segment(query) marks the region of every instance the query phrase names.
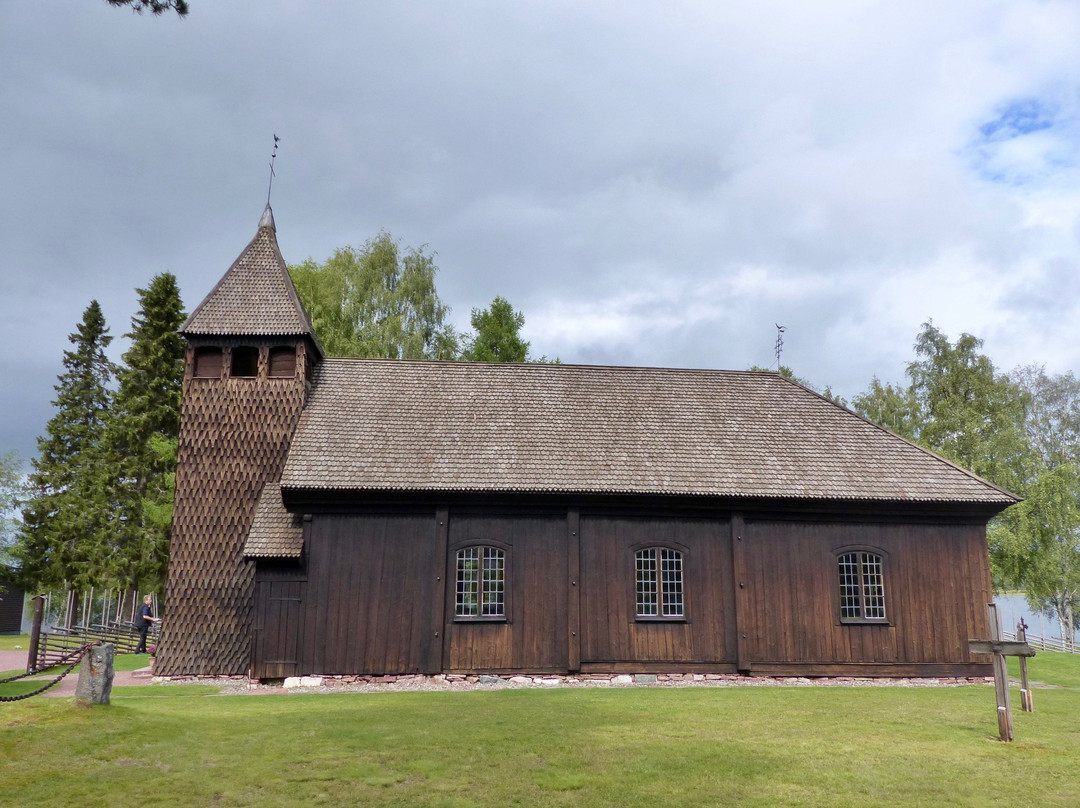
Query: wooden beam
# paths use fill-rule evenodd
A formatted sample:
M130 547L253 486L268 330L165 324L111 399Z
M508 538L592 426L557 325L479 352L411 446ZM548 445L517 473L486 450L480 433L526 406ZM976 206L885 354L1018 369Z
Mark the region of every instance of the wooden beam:
M749 653L748 623L751 615L750 593L748 586L744 541L745 524L741 512L733 512L731 520L731 530L733 603L735 616L736 648L736 665L739 672L750 673L751 663Z
M1035 649L1023 641L999 641L969 640L969 648L972 653L989 654L1002 654L1007 656L1032 657L1036 654Z
M452 613L452 604L448 604L448 598L452 596L453 587L448 586L446 579L447 572L451 567L448 557L448 547L449 513L448 508L444 505L437 508L435 514L435 524L436 538L435 547L436 557L441 560L437 565L439 572L434 583L435 591L433 602L435 606L435 612L433 644L439 651L436 665L431 666L433 672L442 672L450 662L450 620L447 615Z
M568 591L568 629L568 672L576 672L580 670L580 540L579 532L580 524L580 511L576 508L570 508L567 512L567 562L569 582Z
M1011 709L1009 697L1006 658L1002 650L993 651L993 664L999 736L1002 741L1012 741L1014 737L1011 715ZM990 603L987 607L988 611L991 645L1002 645L1002 627L1001 620L996 604Z

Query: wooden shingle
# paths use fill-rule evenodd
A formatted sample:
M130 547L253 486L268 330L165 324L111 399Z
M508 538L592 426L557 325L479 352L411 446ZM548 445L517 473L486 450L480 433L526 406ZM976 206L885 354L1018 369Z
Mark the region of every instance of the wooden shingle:
M790 498L794 499L972 503L1004 507L1018 500L1013 495L922 448L908 442L778 374L730 371L552 365L524 365L331 359L320 365L281 479L282 488L320 490L486 491Z

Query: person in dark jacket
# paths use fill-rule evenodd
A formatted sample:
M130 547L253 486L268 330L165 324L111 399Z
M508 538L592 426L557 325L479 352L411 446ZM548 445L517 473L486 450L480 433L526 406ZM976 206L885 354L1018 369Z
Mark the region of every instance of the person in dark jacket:
M147 647L146 643L148 631L153 623L160 622L161 618L153 616L151 607L152 601L152 595L145 595L136 625L140 634L140 639L134 653L147 653Z

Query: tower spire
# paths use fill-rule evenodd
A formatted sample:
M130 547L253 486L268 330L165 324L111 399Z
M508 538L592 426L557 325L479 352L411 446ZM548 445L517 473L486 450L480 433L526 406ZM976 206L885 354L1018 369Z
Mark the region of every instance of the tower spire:
M272 188L272 183L275 176L274 167L278 145L280 139L275 133L273 136L274 144L270 164L270 175L268 187L267 208L269 208Z

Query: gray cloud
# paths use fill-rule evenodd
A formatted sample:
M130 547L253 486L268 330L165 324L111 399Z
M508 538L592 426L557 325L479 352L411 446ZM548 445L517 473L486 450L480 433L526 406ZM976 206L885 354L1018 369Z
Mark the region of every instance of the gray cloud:
M66 339L91 297L101 300L115 336L127 331L137 288L161 270L177 273L188 308L195 306L254 233L266 190L271 133L283 136L273 202L285 259L326 258L336 247L362 242L383 227L410 245L427 244L439 254L439 288L463 328L471 310L502 294L525 313L534 350L574 362L739 367L771 363L775 321L789 326L785 360L803 376L854 396L873 375L898 379L920 323L930 316L947 331L980 333L1000 366L1043 361L1052 369L1076 369L1080 353L1067 328L1080 312L1068 269L1079 262L1080 185L1067 156L1075 142L1080 12L1070 2L1017 2L976 14L953 4L918 3L852 7L845 3L580 3L342 4L334 8L279 2L194 3L188 19L138 17L93 1L42 0L9 8L0 40L0 171L8 192L0 196L0 340L18 347L5 359L0 446L29 453L44 426ZM1015 145L985 136L987 123L1018 113L1025 98L1053 127L1015 126Z

